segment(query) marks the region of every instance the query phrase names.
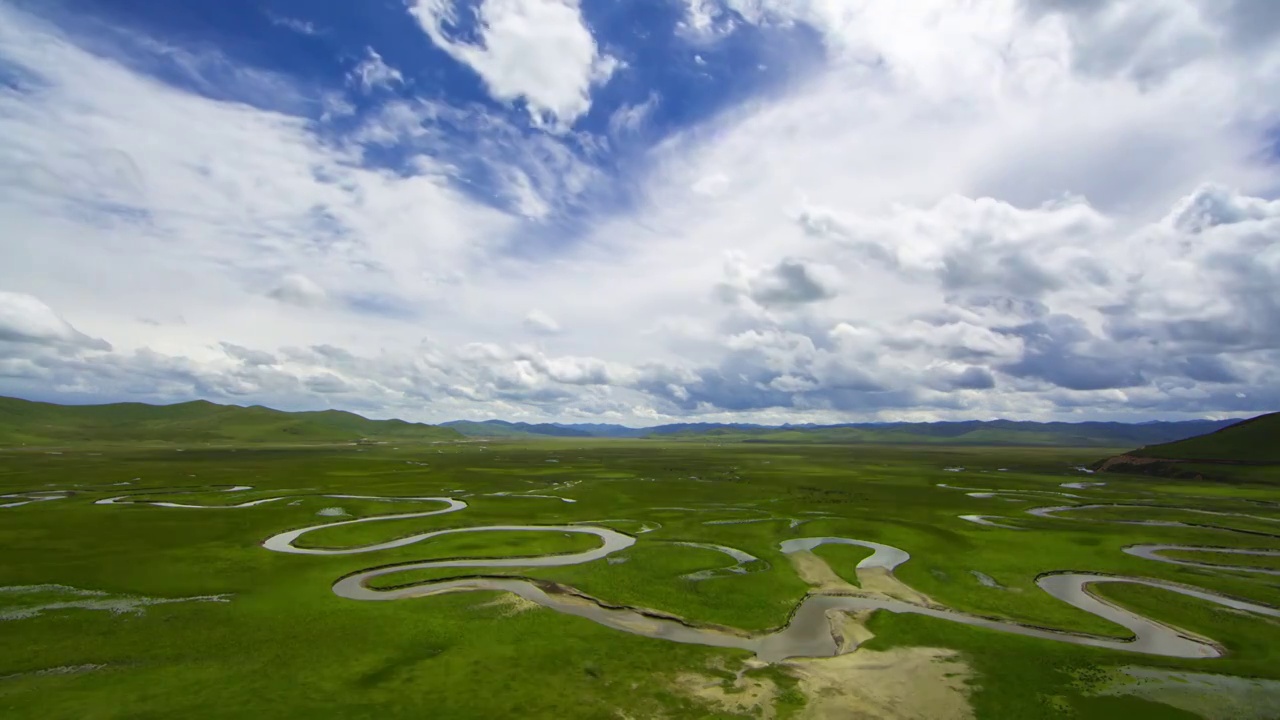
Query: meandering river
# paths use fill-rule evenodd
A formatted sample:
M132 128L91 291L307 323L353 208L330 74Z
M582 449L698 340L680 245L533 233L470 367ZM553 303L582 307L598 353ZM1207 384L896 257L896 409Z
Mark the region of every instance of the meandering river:
M668 641L747 650L769 663L793 657L826 657L840 652L830 613L878 610L922 615L978 627L1061 642L1172 657L1207 658L1220 656L1224 650L1211 640L1196 637L1115 605L1090 592L1092 586L1108 583L1128 583L1158 588L1233 609L1278 618L1280 609L1214 593L1204 589L1154 579L1079 572L1048 573L1037 578L1036 586L1059 600L1128 629L1134 638L1125 640L1040 627L961 612L927 602L911 602L871 590L817 591L800 600L786 626L773 632L755 635L729 628L707 627L656 611L615 606L565 586L538 580L507 577L474 577L436 581L391 588L371 588L370 581L408 571L441 568L479 569L561 567L597 561L633 546L637 538L606 527L590 525L498 525L441 529L363 546L340 548L297 547L296 540L312 531L349 525L435 516L466 510L466 502L448 497L389 498L373 496L326 495L332 497L441 503L443 507L426 511L370 517L326 523L282 532L261 542L266 550L299 555L357 555L411 545L451 534L521 531L587 534L601 539L600 547L580 552L523 557L432 560L371 568L338 579L331 588L336 595L357 601L395 601L461 591L506 591L561 613L585 618L616 630ZM911 559L907 551L890 545L846 537L808 537L780 542L779 551L791 557L828 543L868 547L874 553L857 564L856 572L889 574ZM1200 546L1144 545L1127 548L1126 553L1151 560L1223 570L1280 574L1270 569L1214 565L1164 557L1161 552L1196 550L1256 555L1280 555L1280 551L1226 549ZM200 508L211 507L117 496L97 501L101 505L140 503L172 508ZM746 552L725 546L702 543L684 543L725 553L740 565L759 560ZM1068 510L1095 507L1081 505L1037 508L1039 517L1053 517ZM216 508L246 508L286 498L281 496ZM986 516L966 516L971 521L1000 527ZM226 493L250 489L239 485ZM956 488L976 492L1006 492Z

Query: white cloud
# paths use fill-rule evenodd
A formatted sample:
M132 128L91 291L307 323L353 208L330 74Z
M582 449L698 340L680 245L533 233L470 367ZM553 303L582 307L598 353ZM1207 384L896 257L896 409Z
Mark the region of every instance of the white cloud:
M690 190L695 194L712 198L724 195L731 186L731 179L722 173L717 172L712 174L699 178L690 186Z
M351 80L358 85L367 93L379 88L389 88L395 85L404 85L404 78L400 71L386 63L380 55L370 47L366 47L364 58L353 70L350 76Z
M29 293L56 307L73 309L80 328L124 348L153 347L185 355L222 340L257 349L295 343L346 342L363 332L383 332L391 319L352 308L345 298L395 294L408 303L433 304L445 290L420 282L427 272L457 271L504 240L513 222L509 216L463 197L435 167L409 177L359 166L357 154L313 135L307 120L234 102L222 102L161 84L109 59L84 52L41 21L9 7L0 8L0 58L38 80L27 91L0 94L0 212L4 220L6 263L0 263L0 288ZM316 284L338 299L326 313L306 314L265 297L274 289L280 297L307 303L317 298ZM162 332L133 318L154 316L158 306L167 314L184 316L187 325ZM413 334L395 344L417 342Z
M685 0L685 18L678 24L677 32L690 40L697 42L711 42L731 32L735 26L734 20L716 0Z
M492 191L513 211L526 217L540 219L558 210L575 205L582 194L606 181L600 170L581 159L562 139L542 133L528 135L522 126L474 107L459 108L439 102L422 100L395 100L384 103L376 112L368 113L353 136L354 142L364 146L394 147L417 153L425 171L451 176L457 167L483 168L493 181ZM459 134L469 139L465 143L458 140Z
M615 136L638 132L648 120L650 116L659 104L660 98L656 93L651 93L644 102L631 105L624 105L620 107L610 116L609 125L610 133Z
M283 27L303 35L312 36L321 34L321 30L312 22L290 17L283 16L268 12L267 17L273 25Z
M837 295L841 279L837 270L831 266L788 257L784 258L775 265L759 271L754 271L743 266L736 258L731 260L727 269L728 278L718 289L719 294L729 301L743 296L764 307L792 307L831 299Z
M291 273L282 278L279 284L269 291L268 296L281 302L304 307L315 307L323 304L327 301L328 296L324 289L312 280L301 274Z
M534 334L551 335L559 333L561 328L554 318L539 310L534 309L525 316L523 323L525 329Z
M521 217L554 218L609 178L574 155L576 135L522 137L522 129L477 110L409 100L388 102L360 117L359 146L317 137L313 121L180 90L78 49L47 26L0 4L0 59L41 81L0 96L0 217L7 232L0 266L0 392L76 393L98 399L237 398L287 407L342 406L384 416L835 421L1010 416L1024 419L1239 414L1280 405L1280 176L1263 152L1280 117L1280 51L1260 33L1192 52L1142 50L1165 47L1165 35L1138 38L1117 58L1060 11L1029 13L1025 2L757 3L742 14L765 24L813 23L829 45L827 64L781 90L673 136L643 158L648 175L624 178L640 189L617 215L576 218L588 226L581 236L531 242ZM595 43L567 45L577 81L531 91L536 73L509 76L515 97L550 124L578 117L588 108ZM1157 12L1171 37L1242 33L1237 22L1205 12ZM508 26L481 12L483 45L458 45L494 73ZM460 166L483 167L507 213L454 189ZM410 173L386 172L363 165L375 149L415 152ZM535 66L541 38L509 43ZM482 128L472 145L454 143L458 128ZM136 317L183 317L159 327Z
M533 123L550 130L564 131L589 110L591 87L607 82L619 64L612 56L601 53L574 0L483 0L477 15L479 43L474 44L449 38L444 28L460 21L454 0L416 0L411 10L424 30L435 44L459 61L468 65L481 77L494 98L508 102L524 100Z
M45 345L71 345L103 350L111 348L104 341L87 336L75 329L49 307L38 299L27 294L0 291L0 343L27 343Z

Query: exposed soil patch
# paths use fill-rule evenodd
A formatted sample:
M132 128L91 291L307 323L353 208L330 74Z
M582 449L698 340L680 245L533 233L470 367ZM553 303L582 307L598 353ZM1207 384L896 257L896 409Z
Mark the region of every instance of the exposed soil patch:
M831 633L837 644L839 654L846 654L854 651L860 646L874 638L874 634L867 627L867 623L875 611L869 610L854 613L841 611L828 611L827 617L831 627Z
M1124 466L1139 466L1166 463L1179 462L1174 460L1146 457L1142 457L1131 455L1123 454L1108 458L1094 466L1094 470L1103 472L1111 471Z
M809 551L799 551L787 555L800 578L818 592L827 593L859 593L859 588L845 581L836 574L825 561ZM858 577L861 579L861 570Z
M882 568L864 568L857 570L857 575L864 594L877 594L904 601L913 604L927 606L937 606L928 596L913 589L898 579L889 571Z
M516 594L507 592L499 595L491 601L477 606L483 608L495 608L500 610L500 614L504 617L509 617L540 608L541 606Z
M689 673L678 675L674 685L684 694L695 698L716 711L768 720L775 717L774 701L778 693L777 685L768 679L746 678L741 676L729 686L724 679Z
M898 648L886 652L860 651L827 659L808 659L788 661L785 665L800 679L800 688L807 698L807 704L798 716L805 720L971 720L973 713L968 700L972 671L955 650L936 648Z

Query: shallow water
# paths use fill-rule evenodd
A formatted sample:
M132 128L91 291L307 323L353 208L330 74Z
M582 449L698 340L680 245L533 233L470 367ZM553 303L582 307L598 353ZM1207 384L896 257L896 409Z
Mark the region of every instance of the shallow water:
M1017 530L1022 530L1025 528L1009 525L1001 524L993 521L993 519L1008 519L1001 516L981 515L960 515L959 518L976 524L1004 529Z
M1161 544L1148 544L1146 545L1136 545L1123 548L1125 553L1146 559L1178 565L1213 570L1243 572L1270 575L1280 575L1280 570L1259 567L1243 566L1233 566L1164 557L1161 553L1168 551L1184 551L1256 556L1280 557L1280 550L1247 549Z
M634 545L636 540L632 537L607 528L569 525L501 525L446 529L407 537L388 543L341 549L297 548L288 543L306 531L348 523L334 523L300 530L286 542L282 540L288 533L275 536L262 543L265 548L282 552L327 555L373 552L391 547L398 547L446 535L464 533L516 531L540 531L596 535L603 541L600 547L582 552L523 557L456 559L417 562L371 569L345 577L333 586L334 592L342 596L357 599L383 599L383 591L372 590L364 585L371 579L404 571L437 568L500 568L523 567L556 567L580 564L597 560Z
M684 580L700 581L733 575L740 575L749 572L744 566L750 563L760 562L759 570L766 570L769 566L758 558L744 551L727 546L709 543L679 541L675 541L670 544L704 549L722 553L735 560L735 564L728 567L711 569L698 571L680 576Z
M1219 525L1163 520L1125 520L1110 518L1068 518L1061 515L1075 511L1119 508L1157 510L1220 517L1235 517L1275 523L1280 534L1280 518L1238 513L1169 506L1132 503L1102 503L1096 504L1059 506L1035 508L1026 510L1027 514L1044 518L1071 520L1079 522L1096 522L1157 527L1210 528L1229 532L1276 537L1280 535Z
M1105 601L1088 592L1089 585L1125 582L1157 587L1236 609L1280 618L1280 610L1227 597L1192 587L1146 579L1083 573L1050 574L1037 579L1037 586L1060 600L1126 628L1135 636L1130 641L1059 631L876 596L809 595L797 607L788 626L770 634L750 636L732 630L690 626L675 618L658 616L627 608L615 608L563 586L515 578L465 578L377 591L364 585L368 579L405 570L435 567L476 567L555 566L587 562L615 551L607 545L587 553L554 556L418 563L371 570L343 578L333 586L334 593L350 599L379 601L425 597L448 592L489 590L511 592L540 605L626 632L676 642L749 650L768 663L794 657L828 657L838 652L827 615L832 610L855 612L873 610L917 614L984 628L1062 642L1171 657L1206 658L1221 656L1221 649ZM826 543L859 545L877 550L858 567L890 570L909 559L907 552L891 546L848 538L803 538L780 545L784 553L807 551ZM504 529L496 527L468 529L474 531Z
M1004 589L1004 586L990 576L980 571L972 570L969 572L977 579L979 583L986 587L998 589Z
M333 593L352 600L379 601L424 597L447 592L488 590L511 592L542 606L626 632L676 642L749 650L768 663L792 657L827 657L839 651L827 615L832 610L851 612L871 610L918 614L989 629L1069 643L1173 657L1192 658L1218 657L1222 651L1213 643L1194 638L1108 602L1088 592L1092 584L1129 583L1155 587L1238 610L1280 618L1280 610L1191 587L1149 579L1074 572L1046 574L1036 580L1037 586L1057 599L1128 629L1135 638L1129 641L1061 631L963 613L938 606L911 603L870 592L856 594L810 594L798 604L788 625L773 633L753 636L728 628L697 627L670 616L611 606L561 585L516 578L472 577L384 589L369 588L369 580L406 571L437 568L508 568L569 566L603 559L636 543L636 538L608 528L589 525L502 525L456 528L426 532L386 542L347 548L298 548L293 543L308 532L345 525L433 516L465 510L467 503L450 497L428 498L380 498L390 500L436 501L446 505L436 510L361 518L290 530L268 538L261 545L271 551L302 555L341 555L371 553L458 533L533 531L591 534L601 539L601 546L584 552L523 557L434 560L373 568L344 577L332 585ZM808 551L825 544L855 545L873 550L872 555L859 562L856 569L890 573L912 557L905 550L873 541L827 536L786 540L778 545L784 555ZM1159 556L1159 551L1202 549L1191 546L1134 546L1125 552L1161 562L1187 563ZM748 553L727 546L690 542L681 544L724 552L740 564L759 560ZM1082 505L1033 509L1030 513L1045 518L1068 510L1101 507L1156 507L1135 505ZM165 507L201 507L151 501L134 502ZM270 498L229 507L245 507L284 498ZM124 495L97 504L129 502ZM1280 554L1276 551L1245 551L1239 554ZM1212 515L1239 514L1190 510ZM1172 524L1158 521L1142 521L1138 524ZM968 516L983 525L984 516ZM783 518L753 518L757 522ZM225 492L248 489L238 486Z
M860 546L874 550L874 553L857 564L856 569L879 568L891 571L911 558L909 553L898 548L874 542L840 537L813 537L788 540L780 543L780 550L786 554L804 551L811 551L818 546L826 544L840 544Z
M19 493L15 493L0 495L0 499L11 500L13 502L0 503L0 508L11 508L23 506L28 504L66 499L72 496L71 492L61 491L34 491L36 492Z

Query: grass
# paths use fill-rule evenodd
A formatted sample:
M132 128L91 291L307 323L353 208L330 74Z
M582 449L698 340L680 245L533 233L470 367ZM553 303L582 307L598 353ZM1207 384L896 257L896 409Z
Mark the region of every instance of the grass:
M780 627L807 589L777 545L788 538L833 535L883 542L912 553L897 577L937 601L961 610L1073 630L1122 635L1125 631L1051 598L1033 584L1039 573L1066 569L1136 575L1180 582L1280 606L1274 578L1187 568L1127 556L1120 549L1137 542L1280 548L1280 541L1210 529L1131 526L1026 516L1022 509L1058 503L1058 498L978 499L936 485L1055 491L1107 451L1072 448L727 444L689 440L516 439L489 443L209 447L200 443L148 448L119 445L110 437L99 443L71 443L55 456L33 448L0 450L0 493L67 488L78 493L70 499L0 510L0 586L58 584L122 595L171 598L227 593L230 602L154 605L138 616L70 609L0 624L0 714L7 718L436 717L713 717L712 711L672 688L674 675L737 665L748 655L637 637L543 609L511 614L486 593L463 593L391 602L344 601L329 590L336 578L378 565L435 559L575 552L599 545L597 537L549 532L498 532L449 535L372 555L294 556L264 551L260 541L284 530L346 519L438 509L439 503L333 499L321 495L469 496L467 510L423 518L357 524L308 533L298 544L346 548L449 527L591 521L637 535L637 544L606 561L556 568L512 568L490 572L562 582L612 604L629 604L755 632ZM1007 635L928 618L876 614L871 648L918 645L959 649L978 674L971 698L977 717L1179 717L1173 709L1134 698L1093 697L1089 671L1130 664L1280 678L1280 627L1152 588L1109 584L1099 591L1141 613L1220 640L1231 654L1209 662L1160 659ZM1248 502L1267 498L1259 486L1108 475L1109 486L1078 492L1097 502L1143 496L1150 502L1255 514L1274 512ZM185 510L142 505L98 506L92 500L125 493L156 500L223 505L283 495L289 499L250 508ZM681 576L734 564L724 554L671 541L714 543L742 549L761 559L748 573L690 582ZM868 549L826 544L815 551L847 580ZM397 585L477 573L461 568L391 573L375 583ZM783 685L782 716L799 711L805 700L780 667L761 671ZM1016 516L1024 531L987 528L957 519L962 513ZM1228 555L1211 561L1237 565L1276 559ZM1235 523L1236 518L1173 515L1190 522ZM576 503L486 493L556 494ZM105 665L68 674L31 674L44 669ZM227 495L209 487L252 484L254 490ZM992 576L1003 588L984 587L971 570ZM328 507L342 507L349 517L316 516ZM0 609L35 599L0 598Z
M856 573L856 567L859 562L873 554L873 550L859 546L829 544L816 547L812 552L825 560L832 569L840 578L853 585L858 586L859 582Z
M1200 563L1242 567L1253 567L1274 570L1280 570L1280 556L1251 555L1197 551L1180 551L1172 550L1163 552L1160 554L1171 559L1185 560ZM1279 553L1280 548L1276 548Z
M0 397L0 445L55 446L88 442L114 442L132 445L147 443L281 444L359 441L365 439L388 441L456 440L462 435L451 429L396 420L374 421L351 413L333 410L290 413L257 406L250 407L228 406L199 401L163 406L129 403L88 406L65 406Z
M1193 525L1210 526L1280 537L1280 520L1261 519L1268 517L1267 511L1259 512L1258 508L1238 508L1242 514L1259 515L1259 517L1242 517L1230 515L1216 515L1188 512L1177 508L1123 507L1115 507L1073 511L1060 514L1069 520L1092 521L1112 520L1135 521L1150 520L1168 522L1180 522ZM1204 503L1206 509L1218 510L1217 506Z
M1280 413L1273 413L1245 421L1216 432L1176 442L1145 447L1133 453L1139 457L1276 464L1280 461Z

